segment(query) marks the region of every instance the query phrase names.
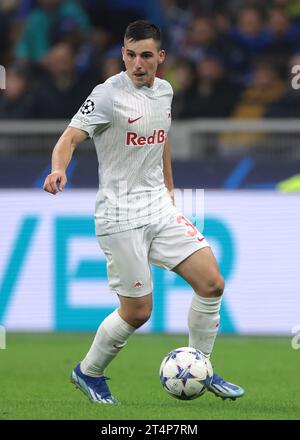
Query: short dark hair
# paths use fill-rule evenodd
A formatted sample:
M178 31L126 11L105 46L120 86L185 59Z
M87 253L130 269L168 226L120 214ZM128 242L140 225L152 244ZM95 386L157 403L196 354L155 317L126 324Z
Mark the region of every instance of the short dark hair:
M159 27L152 23L146 20L138 20L133 22L128 25L125 31L124 40L138 41L151 38L161 46L161 32Z

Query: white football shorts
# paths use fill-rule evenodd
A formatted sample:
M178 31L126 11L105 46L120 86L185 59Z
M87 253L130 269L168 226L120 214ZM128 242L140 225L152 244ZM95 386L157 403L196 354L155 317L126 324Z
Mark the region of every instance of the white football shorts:
M158 224L150 224L141 227L107 235L97 236L98 241L107 259L107 271L110 289L120 295L130 297L138 297L146 295L152 292L153 286L150 264L151 264L171 270L193 253L202 248L210 246L205 238L189 220L184 216L178 213L167 220Z

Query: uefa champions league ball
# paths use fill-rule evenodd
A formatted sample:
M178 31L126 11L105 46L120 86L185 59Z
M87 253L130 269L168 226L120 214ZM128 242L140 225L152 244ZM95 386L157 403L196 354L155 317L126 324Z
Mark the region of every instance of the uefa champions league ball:
M163 360L159 369L160 380L163 387L172 397L183 400L192 400L204 394L212 379L213 371L210 361L202 352L191 347L183 347L172 350Z

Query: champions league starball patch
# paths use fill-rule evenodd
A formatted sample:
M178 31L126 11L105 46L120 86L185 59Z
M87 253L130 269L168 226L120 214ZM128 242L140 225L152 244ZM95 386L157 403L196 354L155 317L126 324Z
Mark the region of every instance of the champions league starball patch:
M81 107L80 109L81 113L85 115L89 114L93 112L95 108L95 104L91 99L87 99Z

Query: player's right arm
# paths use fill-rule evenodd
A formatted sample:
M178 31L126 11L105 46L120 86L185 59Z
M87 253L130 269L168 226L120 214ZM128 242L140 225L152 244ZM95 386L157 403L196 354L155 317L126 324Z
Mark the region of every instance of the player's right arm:
M54 195L62 191L66 184L67 183L66 170L71 160L74 151L77 145L87 139L88 135L86 131L76 128L68 126L67 128L59 139L53 150L52 157L52 169L50 174L46 178L43 187L44 190ZM59 185L56 183L59 182Z
M52 155L52 172L46 177L43 188L46 191L54 195L63 190L67 182L66 170L71 160L74 151L77 145L83 141L88 137L93 138L96 129L98 134L107 128L111 125L113 109L112 88L109 83L97 85L72 119L69 125L60 138L54 148Z

